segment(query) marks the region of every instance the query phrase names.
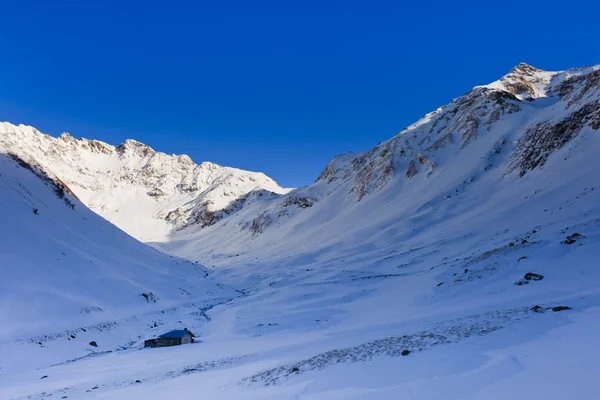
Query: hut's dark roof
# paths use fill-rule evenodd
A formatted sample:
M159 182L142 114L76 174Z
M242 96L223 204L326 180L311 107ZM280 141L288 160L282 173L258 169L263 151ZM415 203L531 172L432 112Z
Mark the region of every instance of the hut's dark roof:
M187 330L173 330L171 331L166 333L159 336L161 338L182 338L187 334L191 334L193 338L195 336L191 331Z

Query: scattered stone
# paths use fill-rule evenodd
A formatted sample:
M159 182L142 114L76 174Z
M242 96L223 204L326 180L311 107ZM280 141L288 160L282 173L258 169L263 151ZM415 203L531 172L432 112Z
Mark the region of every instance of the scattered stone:
M538 281L543 279L544 277L545 276L538 274L529 272L524 275L524 279L528 281L531 280Z
M141 380L136 380L135 383L141 383Z
M521 244L525 244L529 242L525 239L522 239L521 242Z
M141 296L148 302L146 303L152 302L156 303L158 299L158 297L154 294L151 292L147 292L149 293L142 293Z
M74 335L70 335L71 338L75 339L77 337Z
M582 235L578 233L574 233L568 236L567 236L565 240L560 243L570 245L576 242L575 238L582 237Z
M94 390L95 390L99 388L98 386L95 386L91 389Z
M65 399L69 397L67 396L62 396L61 399Z
M48 377L48 375L45 375L40 378L41 379L49 378Z
M443 285L444 282L441 282L436 285L438 287L442 285Z
M544 312L548 309L541 306L537 305L534 306L529 309L534 312Z
M470 270L466 268L465 267L464 272L465 274Z
M39 214L39 210L37 209L33 209L33 213L37 215Z
M294 367L289 371L292 373L297 373L299 372L299 368L295 367Z
M338 348L318 354L303 360L297 360L293 364L281 365L244 378L240 382L254 384L259 383L266 386L278 385L281 381L298 376L290 373L292 367L298 367L302 373L308 371L323 370L332 366L352 363L367 362L380 355L401 357L404 350L411 349L422 351L438 348L453 343L458 343L469 338L477 337L495 332L501 329L507 329L515 324L533 317L528 307L519 307L519 308L500 310L442 322L437 324L430 330L414 332L412 334L385 338L363 343L356 346L345 348Z
M532 234L538 233L536 232L538 231L534 229L533 231L532 229Z
M518 261L519 262L524 259L525 259L529 258L527 256L523 256L519 258Z
M572 308L568 306L556 306L551 308L551 309L553 312L557 312L565 310L569 310Z
M525 280L520 280L515 282L515 285L520 286L529 284L529 281Z
M96 341L92 341L88 343L90 344L89 345L93 347L98 347L97 343Z
M401 353L402 356L406 356L411 353L410 352L409 350L403 350Z
M512 242L511 241L508 245L509 247L513 247L515 244Z

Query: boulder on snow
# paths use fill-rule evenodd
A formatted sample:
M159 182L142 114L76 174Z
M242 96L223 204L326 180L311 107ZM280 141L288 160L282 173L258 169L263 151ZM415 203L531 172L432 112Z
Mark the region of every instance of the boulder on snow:
M149 293L142 293L141 296L145 299L147 303L153 302L156 303L158 299L158 297L154 294L151 292L147 292Z
M402 356L406 356L411 353L410 352L409 350L403 350L401 354Z
M557 312L565 310L569 310L572 308L568 306L556 306L551 308L551 309L553 312Z
M568 236L567 236L565 240L560 243L570 245L575 243L576 242L575 238L583 237L582 236L582 235L576 232L572 234Z
M544 277L545 276L538 274L529 272L524 275L524 279L528 281L531 280L538 281L543 279Z

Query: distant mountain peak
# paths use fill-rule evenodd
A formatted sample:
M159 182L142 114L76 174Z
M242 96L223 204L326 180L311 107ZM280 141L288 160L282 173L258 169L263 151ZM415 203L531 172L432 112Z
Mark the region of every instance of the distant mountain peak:
M52 176L66 183L87 206L131 234L143 240L155 240L164 238L173 230L195 225L202 227L211 225L242 204L242 200L251 192L261 190L277 193L288 192L273 180L262 173L221 166L211 162L203 162L197 166L188 155L171 155L155 151L147 145L129 138L116 147L99 141L82 138L78 139L65 132L57 138L43 134L31 127L0 123L0 149L7 153L13 153L26 160L34 161Z

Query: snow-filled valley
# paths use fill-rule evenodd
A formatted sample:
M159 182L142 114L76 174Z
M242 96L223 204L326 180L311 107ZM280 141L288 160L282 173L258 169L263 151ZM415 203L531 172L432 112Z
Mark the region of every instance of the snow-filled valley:
M599 66L552 73L521 64L497 82L473 89L367 152L340 155L327 165L314 184L288 192L266 176L207 163L197 165L183 156L166 156L132 140L117 147L64 135L55 140L31 128L3 123L0 135L0 252L2 256L0 288L0 399L134 399L572 399L598 399L600 347L595 341L600 324L600 70ZM144 339L185 326L198 336L195 344L164 348L143 348Z

